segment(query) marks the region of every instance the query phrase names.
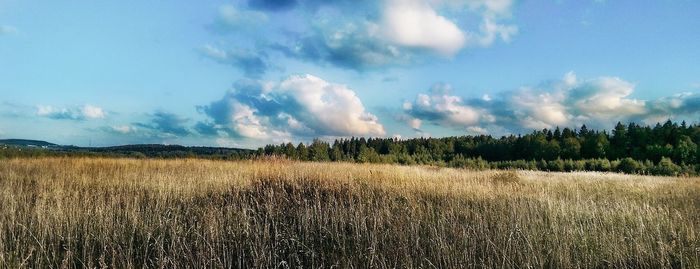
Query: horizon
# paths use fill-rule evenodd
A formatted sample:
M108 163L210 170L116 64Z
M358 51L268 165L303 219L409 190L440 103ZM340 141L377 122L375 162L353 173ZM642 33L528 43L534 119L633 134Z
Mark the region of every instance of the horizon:
M236 149L250 150L254 151L270 145L276 146L278 145L291 144L295 145L304 144L308 146L312 144L317 139L330 144L334 141L338 141L364 138L367 139L391 139L395 141L407 141L413 139L435 139L459 137L477 137L482 136L491 137L495 139L500 139L508 137L521 137L540 132L546 132L550 133L554 131L569 129L575 133L579 133L582 128L573 128L556 126L553 128L546 128L539 130L534 129L527 133L513 133L497 136L490 134L464 134L451 136L433 137L428 136L410 137L371 137L360 136L342 137L331 139L312 138L311 142L302 140L297 142L291 141L283 142L275 144L273 143L262 145L259 147L232 147L213 145L199 145L195 144L189 145L178 144L156 143L117 144L97 146L92 146L90 141L89 146L82 146L70 144L64 144L54 143L51 141L43 139L30 139L10 137L8 138L0 138L0 142L11 140L21 140L48 143L58 146L76 147L83 148L101 148L127 146L142 146L146 145L169 146L200 147L214 147ZM654 127L662 126L662 122L658 122L654 124L648 124L632 122L618 122L618 124L622 124L627 127L631 124L635 124L642 127L656 128ZM675 125L680 125L685 124L690 127L700 125L700 123L687 123L686 121L676 122L669 119L663 122L663 125L670 122ZM586 126L589 132L608 134L612 133L615 129L590 129Z
M313 138L330 139L356 137L414 138L489 134L494 137L525 134L538 130L559 128L609 130L618 122L652 125L668 120L698 124L700 109L700 21L696 17L700 2L687 0L640 3L635 1L387 0L378 1L256 0L189 2L134 2L127 5L81 1L43 3L9 0L0 2L0 139L28 139L75 146L109 146L135 144L158 144L256 149L267 144L310 142Z

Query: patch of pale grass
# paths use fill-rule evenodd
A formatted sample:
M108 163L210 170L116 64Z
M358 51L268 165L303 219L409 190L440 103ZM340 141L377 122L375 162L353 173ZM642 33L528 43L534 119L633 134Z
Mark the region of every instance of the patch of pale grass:
M696 178L672 178L583 172L555 173L524 171L479 171L421 166L339 163L311 163L274 160L233 162L189 159L175 160L142 160L91 158L4 159L0 161L0 267L115 267L119 268L164 267L170 268L189 267L261 268L282 267L441 267L445 268L540 267L576 268L611 267L651 268L669 267L700 268L698 236L700 225L700 180Z

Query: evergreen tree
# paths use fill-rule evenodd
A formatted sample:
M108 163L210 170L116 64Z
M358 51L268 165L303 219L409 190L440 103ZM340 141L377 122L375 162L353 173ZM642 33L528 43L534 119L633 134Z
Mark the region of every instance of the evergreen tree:
M325 142L318 139L314 139L312 143L309 147L310 160L315 161L328 161L330 160L329 153L329 147L328 143Z
M301 142L296 148L290 143L275 145L268 145L259 149L255 155L282 155L294 159L320 161L332 161L383 162L387 163L443 165L480 169L490 166L496 168L538 169L562 171L588 170L603 171L620 171L628 173L657 173L668 174L669 169L685 173L693 174L700 170L700 150L697 145L700 141L700 126L684 123L678 124L668 121L663 124L658 124L653 127L630 123L626 125L617 122L611 136L605 131L590 130L585 124L578 131L567 128L544 129L524 135L512 135L495 138L489 135L431 138L420 138L401 140L390 138L355 138L334 140L332 147L326 142L317 139L307 146ZM197 155L192 152L154 153L164 157ZM674 167L669 162L680 166Z
M298 156L298 159L304 161L310 160L309 159L309 152L307 148L303 143L299 143L296 149L296 156Z

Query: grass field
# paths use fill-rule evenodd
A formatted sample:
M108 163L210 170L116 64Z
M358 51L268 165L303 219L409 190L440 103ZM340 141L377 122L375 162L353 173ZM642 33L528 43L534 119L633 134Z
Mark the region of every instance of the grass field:
M230 162L197 160L155 160L46 158L0 160L0 267L96 267L125 268L157 267L310 268L348 267L405 268L531 267L582 268L700 268L700 179L629 176L616 174L473 171L424 167L338 163L302 163L279 160Z

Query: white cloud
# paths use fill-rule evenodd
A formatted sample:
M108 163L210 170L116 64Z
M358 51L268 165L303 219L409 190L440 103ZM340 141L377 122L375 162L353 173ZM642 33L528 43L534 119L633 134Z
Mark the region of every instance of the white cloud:
M505 134L509 128L512 132L528 131L534 129L561 127L577 127L583 124L597 128L608 128L617 121L630 121L643 122L651 124L668 119L695 119L700 113L700 94L688 92L649 101L632 98L635 88L634 84L617 77L603 76L591 79L579 79L572 71L559 80L550 81L534 87L526 87L492 96L484 96L480 98L465 99L449 94L451 88L438 85L433 88L430 94L419 94L413 103L406 102L402 106L404 113L396 118L415 129L420 128L421 121L426 121L449 128L464 126L468 133L477 134L485 130L498 130Z
M426 2L421 0L388 0L384 9L383 18L381 25L383 34L391 41L402 46L410 47L425 48L433 50L444 55L452 55L459 51L464 45L466 40L465 34L462 31L455 23L440 15Z
M39 116L47 116L52 114L58 112L58 110L51 106L38 105L36 114ZM68 111L66 110L64 109L64 111Z
M494 19L489 17L485 17L480 27L480 36L475 36L481 46L491 46L498 37L505 42L510 42L511 38L518 33L518 28L512 25L498 24Z
M634 85L617 77L602 77L587 81L571 90L570 96L574 106L585 116L603 119L613 117L640 115L645 113L645 101L627 98L634 92Z
M526 88L510 93L506 103L507 108L491 108L501 111L497 114L510 115L520 126L530 129L552 128L556 126L567 126L578 125L583 123L605 125L612 121L623 120L643 115L647 113L645 101L629 98L634 91L634 84L615 77L601 77L585 80L579 80L573 72L568 72L561 80L545 84L543 88Z
M700 93L685 92L651 101L646 102L647 112L642 119L651 124L669 119L676 119L690 116L691 120L693 117L697 118L700 111Z
M245 137L251 138L255 138L266 139L269 137L269 132L266 128L261 121L258 116L255 115L255 110L248 106L237 102L232 102L232 114L230 115L232 124L232 128L239 134Z
M522 89L517 95L513 95L510 100L510 104L513 110L513 114L518 118L520 123L523 127L533 129L550 128L557 125L562 125L566 124L571 116L568 113L564 104L565 98L564 94L560 92L542 92L538 93L529 89Z
M481 22L477 31L475 30L466 32L466 45L478 45L483 47L487 47L491 45L498 39L508 42L518 33L518 26L501 23L502 19L507 19L511 17L514 4L514 0L431 0L437 6L445 5L448 9L453 10L467 9L481 16Z
M111 129L112 131L123 134L127 134L135 131L135 130L132 126L126 125L119 125L115 126L112 126Z
M101 119L106 117L106 114L102 108L95 106L90 105L86 105L81 108L82 115L86 118L91 119Z
M106 117L106 114L102 108L95 106L89 105L85 105L80 107L66 108L59 108L48 105L38 105L37 108L36 115L49 118L56 119L80 120L93 119L102 119Z
M231 91L223 98L199 109L213 120L213 122L200 122L200 129L212 135L222 131L231 135L252 139L279 141L289 141L293 135L307 137L330 136L385 136L385 129L379 122L377 117L366 111L361 101L352 90L343 85L333 84L311 75L290 76L279 84L263 83L255 81L244 81L237 84L235 91Z
M474 135L483 135L488 134L488 130L485 129L481 127L475 126L471 126L466 128L466 132L469 134Z
M378 122L378 118L372 114L366 112L362 103L355 93L344 85L332 84L312 75L306 75L302 76L293 76L282 82L279 88L280 93L287 94L294 99L305 110L301 114L306 116L300 120L307 122L309 126L314 126L325 131L329 134L348 135L377 135L381 136L386 135L383 126Z
M435 84L431 90L430 95L426 94L418 94L415 101L412 103L405 102L403 106L404 112L408 115L403 119L414 129L419 129L423 119L436 124L461 128L475 125L488 118L488 114L481 109L464 104L461 97L450 95L451 90L451 86L444 84Z
M420 119L416 118L409 118L408 121L409 126L415 130L419 130L422 124L422 121Z
M562 80L564 84L568 87L572 87L576 84L578 80L576 74L572 71L568 71L564 76Z
M510 103L514 115L520 122L523 127L532 129L549 128L585 123L599 123L621 120L635 116L646 114L646 101L628 98L634 91L634 85L617 77L601 77L580 81L573 72L568 72L561 80L547 85L542 89L534 90L526 88L513 94Z
M453 55L467 45L478 45L484 47L490 46L498 39L508 42L519 32L517 26L500 22L511 17L514 4L514 0L389 0L385 6L383 23L382 24L388 37L400 45L432 49L444 55ZM438 10L444 10L457 11L462 17L467 14L458 12L465 9L482 17L478 29L471 29L466 24L462 30L458 22L459 17L451 20L438 14Z
M516 26L503 23L503 21L510 18L513 1L509 0L384 0L380 1L311 1L325 4L304 4L296 5L301 11L286 13L295 20L288 27L277 25L283 33L293 33L278 40L270 41L272 48L290 57L307 61L323 63L358 70L365 70L421 62L425 59L436 55L448 58L455 55L467 46L477 46L486 47L498 40L509 42L518 31Z
M491 12L498 15L510 15L514 0L488 0L474 1L472 0L472 2L481 2L483 6L484 6Z

